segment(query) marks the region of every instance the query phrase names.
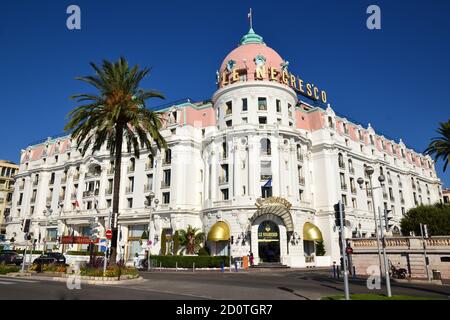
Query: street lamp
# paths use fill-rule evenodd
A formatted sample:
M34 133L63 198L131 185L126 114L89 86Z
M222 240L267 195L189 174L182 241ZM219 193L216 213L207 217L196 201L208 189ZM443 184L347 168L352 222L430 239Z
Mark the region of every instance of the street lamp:
M154 199L155 197L155 193L151 191L148 197L149 198L145 202L146 207L150 209L149 221L148 228L148 235L147 246L148 250L147 257L147 271L150 271L150 250L149 243L150 239L151 223L153 211L155 210L159 203L159 199ZM152 205L152 200L154 203L154 208Z
M382 268L380 244L380 236L378 230L378 225L376 212L375 208L375 204L374 189L378 189L384 187L385 176L381 174L378 178L379 183L380 181L380 187L373 187L372 180L372 176L374 172L374 168L370 166L366 166L365 171L366 174L369 178L369 186L371 191L373 211L374 212L375 234L376 232L378 255L379 259L380 277L382 274ZM390 298L391 292L389 274L387 262L387 258L385 248L383 244L383 251L385 275L386 281L387 293ZM382 228L381 221L380 208L379 210L379 215L381 236L383 239L384 244L384 236ZM362 190L363 187L364 179L360 177L357 180L357 182L360 186ZM367 187L366 190L367 193Z
M48 223L48 219L52 213L54 211L51 209L51 205L48 203L46 206L47 209L44 209L43 211L45 218L45 228L43 240L44 243L43 248L44 255L47 250L47 246L46 242Z

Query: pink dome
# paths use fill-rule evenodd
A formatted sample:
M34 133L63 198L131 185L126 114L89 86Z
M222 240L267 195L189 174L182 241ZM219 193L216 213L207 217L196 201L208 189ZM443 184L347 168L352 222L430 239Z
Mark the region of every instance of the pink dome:
M260 57L265 60L264 64L266 68L272 67L279 70L284 61L278 53L263 42L261 37L255 34L252 29L242 38L240 46L231 51L225 58L222 63L220 69L220 74L227 71L227 65L231 60L233 63L233 69L247 69L247 80L254 80L254 76L256 68L255 58Z

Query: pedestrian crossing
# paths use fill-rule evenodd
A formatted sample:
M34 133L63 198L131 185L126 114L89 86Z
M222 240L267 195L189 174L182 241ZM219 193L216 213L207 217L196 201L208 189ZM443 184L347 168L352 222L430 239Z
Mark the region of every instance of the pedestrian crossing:
M26 283L36 283L40 281L34 280L21 279L5 277L0 277L0 285L10 285Z

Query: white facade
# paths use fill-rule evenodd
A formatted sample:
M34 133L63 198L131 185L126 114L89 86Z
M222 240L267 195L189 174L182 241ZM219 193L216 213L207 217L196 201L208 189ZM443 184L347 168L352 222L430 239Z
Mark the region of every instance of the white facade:
M274 241L276 261L295 267L301 267L313 261L308 243L303 243L305 223L311 223L319 229L322 235L327 256L331 256L331 261L339 261L339 237L335 226L333 206L338 200L346 201L347 220L346 237L371 237L374 232L372 197L359 187L357 180L361 176L367 182L364 172L365 164L376 168L372 180L374 187L378 187L377 178L383 170L387 197L383 195L382 188L375 189L375 205L394 211L390 231L398 228L402 213L420 203L431 204L441 201L441 184L436 174L433 161L408 149L402 142L396 143L385 138L370 127L364 128L337 116L330 107L324 109L301 102L291 87L276 81L244 79L218 88L210 102L178 104L164 110L168 120L162 134L167 140L171 152L158 152L152 164L146 150L138 160L124 150L120 193L119 234L119 254L129 259L146 248L138 241L150 222L151 253L160 253L162 229L180 230L192 225L208 234L217 221L226 222L232 237L231 256L244 256L253 251L256 263L261 263L261 239L258 235L258 228L269 220L277 224L279 241ZM10 219L7 225L7 236L22 239L21 222L30 216L32 220L32 231L40 246L47 229L51 229L48 243L63 251L79 249L79 245L57 245L57 236L88 234L89 219L96 217L105 228L111 207L113 173L108 149L82 157L75 143L67 137L59 137L22 150L20 168L17 174ZM212 254L227 254L228 241L207 241ZM145 206L145 201L151 190L160 202L154 210ZM257 199L271 196L287 201L288 206ZM399 149L389 149L390 143ZM257 202L263 203L258 210Z

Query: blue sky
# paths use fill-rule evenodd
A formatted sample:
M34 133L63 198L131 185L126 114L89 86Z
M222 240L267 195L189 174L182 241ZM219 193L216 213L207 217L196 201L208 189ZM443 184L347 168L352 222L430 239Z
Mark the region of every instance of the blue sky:
M125 56L131 63L153 67L151 75L143 83L143 87L156 89L164 93L168 102L187 97L197 100L209 99L215 90L215 73L226 54L235 47L240 39L248 30L247 11L253 7L255 31L290 64L290 70L327 91L329 101L337 112L365 125L370 122L376 131L396 140L402 138L407 145L422 152L435 134L438 123L449 119L450 83L450 1L442 0L418 1L242 1L118 1L82 0L62 1L2 0L0 6L0 89L1 95L0 158L18 161L20 149L37 140L63 132L67 112L75 105L68 97L73 94L93 90L73 78L92 73L88 63ZM382 30L371 31L366 28L366 9L372 3L381 7ZM81 30L71 31L66 28L66 9L72 3L81 7ZM437 164L438 173L446 186L450 188L450 173L442 173L442 163ZM155 106L165 102L155 100L149 104Z

